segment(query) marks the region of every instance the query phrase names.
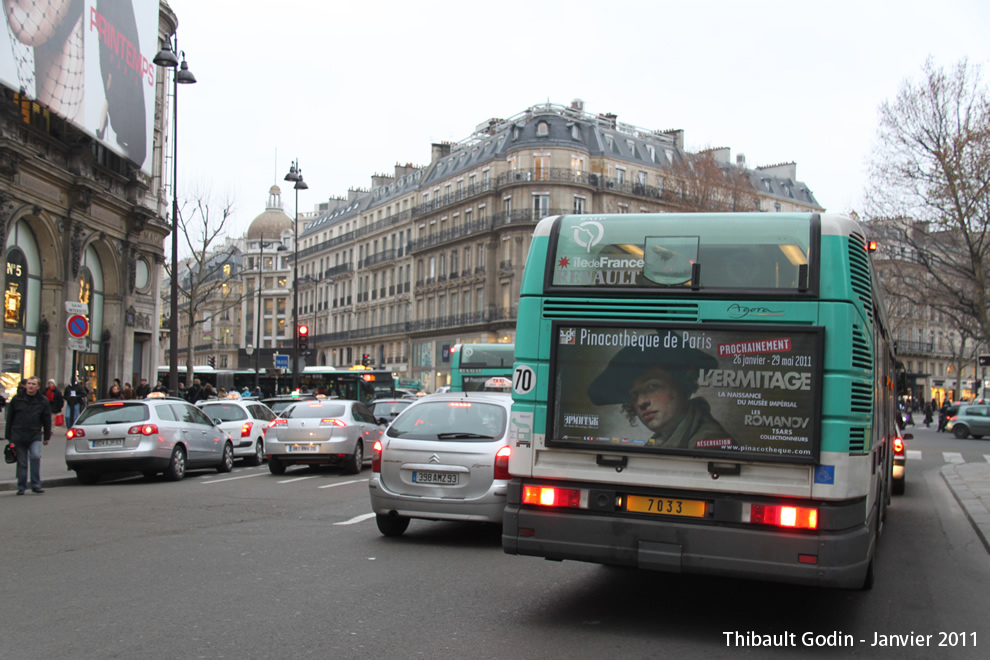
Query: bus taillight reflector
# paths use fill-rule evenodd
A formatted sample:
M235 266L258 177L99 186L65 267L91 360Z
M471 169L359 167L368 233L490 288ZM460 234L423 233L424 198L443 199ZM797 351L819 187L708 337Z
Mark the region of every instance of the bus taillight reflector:
M568 489L540 486L527 486L523 486L523 504L556 507L567 507L576 508L580 507L580 490L576 489Z
M779 505L773 505L751 504L750 522L754 523L772 525L782 527L801 529L817 529L818 509Z

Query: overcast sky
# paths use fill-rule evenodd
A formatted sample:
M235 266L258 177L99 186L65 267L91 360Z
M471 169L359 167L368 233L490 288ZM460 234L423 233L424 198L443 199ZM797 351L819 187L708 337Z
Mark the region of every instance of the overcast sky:
M280 184L286 213L294 215L292 187L281 180L298 157L309 189L299 194L301 211L355 187L368 188L373 173L391 173L396 162L426 165L432 142L463 140L489 117L507 118L541 102L565 105L580 97L590 113L616 113L620 121L651 129L683 129L688 150L728 146L752 167L795 160L798 174L830 212L861 209L867 158L873 146L879 103L894 96L907 78L918 79L926 57L947 68L964 57L984 68L984 79L990 78L990 3L985 0L781 2L695 1L505 0L493 3L438 0L355 2L300 0L275 6L268 0L239 0L235 3L198 0L167 0L179 17L178 42L199 82L179 89L179 196L206 189L214 198L231 197L236 208L230 233L239 236L265 207L269 186Z

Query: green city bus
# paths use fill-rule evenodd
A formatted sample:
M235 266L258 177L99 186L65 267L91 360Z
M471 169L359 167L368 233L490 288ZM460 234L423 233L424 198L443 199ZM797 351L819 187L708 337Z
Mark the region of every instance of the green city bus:
M858 588L872 586L877 543L890 499L893 446L897 434L895 358L864 230L853 220L833 215L743 213L567 216L546 217L536 226L521 285L514 367L510 480L503 529L503 548L507 553L669 571L762 579L831 587Z
M450 392L474 391L508 391L511 383L514 355L514 343L466 343L454 345L451 351L451 371Z

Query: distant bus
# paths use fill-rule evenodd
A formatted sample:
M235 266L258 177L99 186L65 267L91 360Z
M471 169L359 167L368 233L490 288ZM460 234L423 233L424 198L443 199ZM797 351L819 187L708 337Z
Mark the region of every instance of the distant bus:
M472 344L456 344L451 351L451 373L450 392L472 391L510 391L514 353L514 343L474 343Z
M304 367L300 376L300 391L308 393L323 394L356 401L369 402L376 398L395 397L395 380L391 371L365 368L357 365L349 368L319 367L318 366ZM282 378L287 381L291 380L290 376Z
M894 447L898 442L896 399L897 366L869 241L857 221L836 215L771 213L558 216L542 219L536 227L521 283L514 367L510 475L502 538L505 553L637 567L651 570L761 579L827 587L869 588L873 582L877 543L891 498Z

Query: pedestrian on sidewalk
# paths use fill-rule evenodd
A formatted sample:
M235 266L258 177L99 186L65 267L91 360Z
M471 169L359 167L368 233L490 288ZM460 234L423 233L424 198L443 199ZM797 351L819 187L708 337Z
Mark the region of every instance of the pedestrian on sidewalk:
M151 391L151 387L148 382L147 378L142 377L140 380L139 385L136 389L135 393L137 399L145 399Z
M41 460L41 446L49 443L52 433L52 417L49 403L46 397L40 393L40 384L37 377L32 376L24 382L24 392L13 396L7 407L4 439L15 444L17 455L17 495L23 495L27 487L29 468L32 493L43 494L40 474Z
M62 411L64 406L64 398L61 392L57 386L54 379L48 379L47 388L45 392L45 396L49 403L51 414L53 417L63 412Z
M71 428L80 415L86 404L86 399L87 391L84 385L74 379L71 384L67 386L64 392L65 410L65 420L67 429Z

